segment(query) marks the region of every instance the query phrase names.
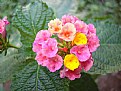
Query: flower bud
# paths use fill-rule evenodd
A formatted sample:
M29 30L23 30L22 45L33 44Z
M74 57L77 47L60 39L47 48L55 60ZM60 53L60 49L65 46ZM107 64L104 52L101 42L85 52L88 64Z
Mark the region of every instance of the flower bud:
M10 24L9 23L6 16L1 20L0 18L0 50L2 49L2 45L3 43L1 42L6 40L6 34L7 36L6 29L6 25Z

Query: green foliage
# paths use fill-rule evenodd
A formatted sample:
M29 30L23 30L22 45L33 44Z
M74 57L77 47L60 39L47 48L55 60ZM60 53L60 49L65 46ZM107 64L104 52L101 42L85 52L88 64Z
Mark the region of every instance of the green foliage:
M66 79L61 79L59 76L59 72L52 73L48 70L47 69L37 65L36 61L34 59L33 62L30 62L25 66L24 67L22 70L21 69L17 75L16 74L12 82L11 91L68 91L68 83L67 85Z
M44 30L45 28L46 30L48 26L48 22L52 19L54 18L54 14L51 8L48 8L48 7L45 3L41 2L37 2L37 1L31 4L28 4L28 5L24 7L18 6L18 8L17 8L13 18L13 22L12 22L15 27L20 31L21 37L21 41L23 45L21 49L23 49L23 50L27 57L28 55L29 57L33 54L32 49L32 44L35 38L37 32L43 29Z
M120 51L121 45L121 38L120 40L121 32L121 27L113 24L109 24L104 22L96 22L94 23L96 28L97 28L97 34L100 40L100 43L101 45L96 52L93 53L93 57L95 61L94 60L94 65L90 71L90 73L98 74L102 74L116 72L120 70L121 70L121 49Z
M81 73L81 78L80 79L76 79L76 80L70 82L69 87L70 91L98 91L98 89L97 85L93 79L92 78L90 74L85 73Z
M79 15L79 16L82 20L86 20L90 18L92 18L96 20L107 20L115 24L115 23L117 24L121 24L121 0L77 0L78 2L78 6L77 13L75 14Z
M12 15L13 17L13 12L15 8L18 4L24 5L32 1L33 0L0 0L0 10L1 14L0 12L0 18L1 18L5 16L7 16L9 21L11 21Z
M2 58L0 59L3 59L3 60L0 60L0 82L4 82L11 79L12 76L16 71L18 64L20 64L20 62L18 61L18 57L19 55L18 54L13 54L12 56L10 55ZM4 59L3 59L4 58Z

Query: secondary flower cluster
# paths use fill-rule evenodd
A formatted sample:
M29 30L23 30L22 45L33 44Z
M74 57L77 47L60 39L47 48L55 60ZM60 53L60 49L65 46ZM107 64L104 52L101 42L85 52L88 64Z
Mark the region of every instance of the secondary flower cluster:
M60 77L63 78L67 77L68 78L71 80L73 80L76 78L80 78L81 74L80 74L82 70L87 71L93 66L93 61L94 63L92 56L92 52L96 51L100 44L99 45L99 40L97 36L96 35L96 29L93 24L88 24L88 25L83 21L79 20L77 17L69 15L64 15L61 20L57 19L51 20L48 24L48 30L42 30L37 33L35 40L33 44L33 51L36 52L36 56L35 60L37 60L38 64L42 66L46 66L49 70L50 72L54 72L60 69Z
M0 35L1 35L0 39L1 39L2 39L5 40L6 36L6 25L10 24L9 23L7 19L7 17L5 17L1 20L0 18ZM0 45L1 45L2 45L2 44L1 40L0 41ZM2 46L1 46L0 47L0 51L2 48Z

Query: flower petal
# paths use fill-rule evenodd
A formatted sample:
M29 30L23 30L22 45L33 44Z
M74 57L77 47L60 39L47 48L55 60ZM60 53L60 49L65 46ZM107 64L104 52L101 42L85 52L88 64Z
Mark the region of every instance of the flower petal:
M88 60L90 56L91 55L87 46L80 45L78 46L74 46L70 49L70 53L72 53L76 55L81 62Z
M61 56L57 55L55 57L49 58L48 64L47 67L50 71L51 72L55 72L55 71L60 69L61 68L63 64L63 60Z

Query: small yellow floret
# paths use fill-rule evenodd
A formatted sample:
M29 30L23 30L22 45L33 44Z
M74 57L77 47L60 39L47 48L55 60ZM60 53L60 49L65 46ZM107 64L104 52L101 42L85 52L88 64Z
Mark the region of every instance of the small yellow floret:
M87 44L87 38L85 34L81 33L76 33L76 35L73 41L74 44L79 45L83 44Z
M79 62L78 58L73 54L67 54L64 59L64 66L69 69L73 71L74 69L78 68L80 63Z

